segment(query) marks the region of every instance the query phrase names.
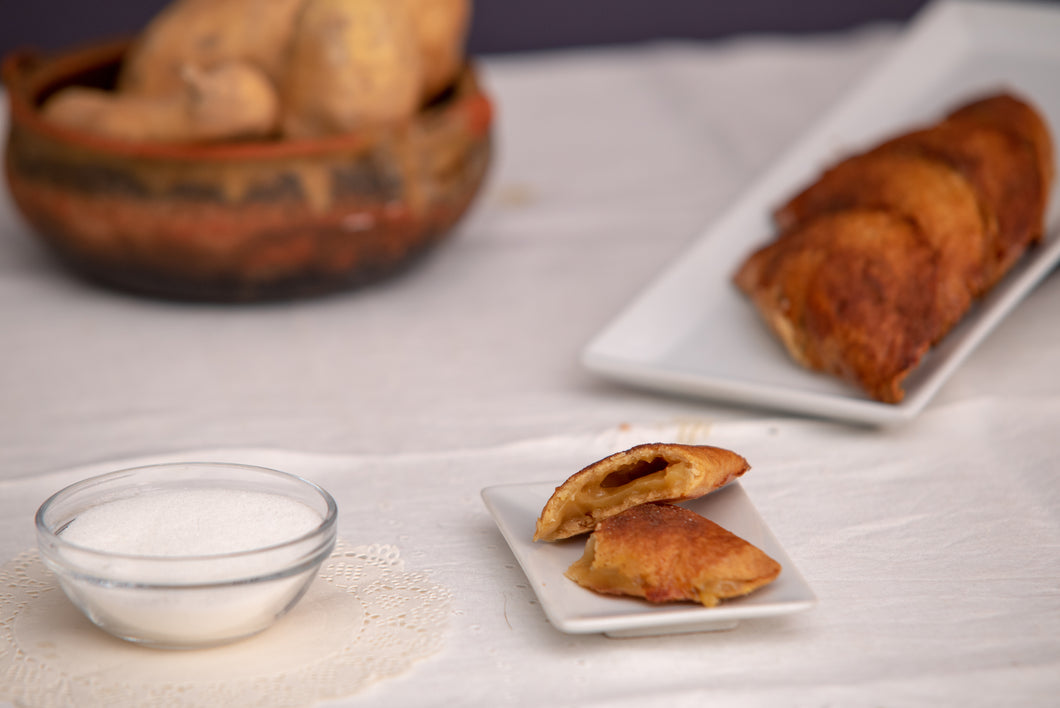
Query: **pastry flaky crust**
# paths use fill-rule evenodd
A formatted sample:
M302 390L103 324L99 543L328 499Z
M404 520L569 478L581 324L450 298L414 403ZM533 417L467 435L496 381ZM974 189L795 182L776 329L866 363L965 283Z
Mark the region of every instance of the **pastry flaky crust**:
M640 445L604 458L580 470L558 487L545 505L536 525L534 540L553 541L592 531L598 522L637 505L657 501L678 501L697 498L721 487L744 474L750 467L746 460L736 453L718 447L656 443Z
M840 161L774 212L779 237L744 260L734 279L794 359L805 366L839 376L860 386L875 400L896 404L904 398L903 382L922 357L952 329L974 302L992 287L1042 235L1045 210L1054 175L1052 141L1046 124L1030 105L1014 96L1002 94L977 100L955 110L937 124L892 137L869 150Z
M567 569L566 576L583 586L600 593L636 596L652 602L693 601L713 607L722 599L741 596L773 581L781 571L780 564L752 544L690 510L665 503L639 505L599 523L587 543L584 555Z

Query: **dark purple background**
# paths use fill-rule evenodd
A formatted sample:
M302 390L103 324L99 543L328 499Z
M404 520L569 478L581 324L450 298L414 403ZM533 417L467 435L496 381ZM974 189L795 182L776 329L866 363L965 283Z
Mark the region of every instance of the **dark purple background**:
M477 0L468 50L475 54L520 51L568 46L624 43L663 38L708 38L751 33L799 33L841 30L875 21L904 21L925 4L925 0ZM75 43L136 32L168 0L0 0L0 54L22 45L54 50Z

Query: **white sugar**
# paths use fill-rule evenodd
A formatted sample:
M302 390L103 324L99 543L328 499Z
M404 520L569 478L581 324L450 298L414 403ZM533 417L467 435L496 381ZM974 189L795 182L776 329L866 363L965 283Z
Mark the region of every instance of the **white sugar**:
M170 557L216 555L256 549L289 541L311 531L320 525L322 517L305 504L287 497L269 493L207 488L190 490L169 490L108 502L82 512L62 533L62 538L81 547L121 554Z

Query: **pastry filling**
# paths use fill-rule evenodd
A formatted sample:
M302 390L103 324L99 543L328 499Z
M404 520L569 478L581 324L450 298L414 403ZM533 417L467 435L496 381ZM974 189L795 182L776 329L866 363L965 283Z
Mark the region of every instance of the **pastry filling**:
M711 607L717 605L720 599L739 596L746 593L750 589L749 583L732 580L717 580L707 583L695 589L697 601L704 606Z
M671 463L660 457L656 457L649 461L644 461L610 473L599 484L582 489L570 502L570 510L591 517L597 510L619 506L633 495L642 500L649 495L660 494L671 495L685 489L688 479L693 475L689 465L683 462Z
M572 564L565 573L567 577L582 586L599 592L644 597L645 591L640 578L626 575L614 568L602 567L594 567L596 538L591 535L587 541L583 556Z

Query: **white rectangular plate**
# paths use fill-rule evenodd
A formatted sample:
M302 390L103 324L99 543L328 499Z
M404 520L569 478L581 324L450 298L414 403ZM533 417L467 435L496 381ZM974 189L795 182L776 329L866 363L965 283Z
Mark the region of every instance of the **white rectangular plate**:
M929 6L912 26L892 55L758 181L668 269L586 347L581 360L587 368L624 382L663 391L872 424L887 424L910 419L918 414L957 367L1060 259L1060 183L1052 192L1045 239L983 299L906 380L906 399L898 405L877 403L844 382L797 366L767 331L751 305L732 285L731 276L750 251L772 239L771 210L843 154L870 146L889 135L932 122L960 103L1003 87L1030 98L1049 121L1054 135L1060 135L1060 6L1044 3L941 2Z
M488 487L482 491L483 500L529 580L549 621L559 630L569 633L605 633L611 636L640 636L731 629L741 620L785 614L809 609L817 602L814 594L757 512L739 483L733 483L710 495L682 504L755 545L781 564L783 570L777 580L741 598L726 600L714 608L682 603L654 604L634 598L604 596L583 588L564 576L566 569L583 554L586 536L550 543L532 541L536 522L541 510L555 489L556 483L541 482Z

